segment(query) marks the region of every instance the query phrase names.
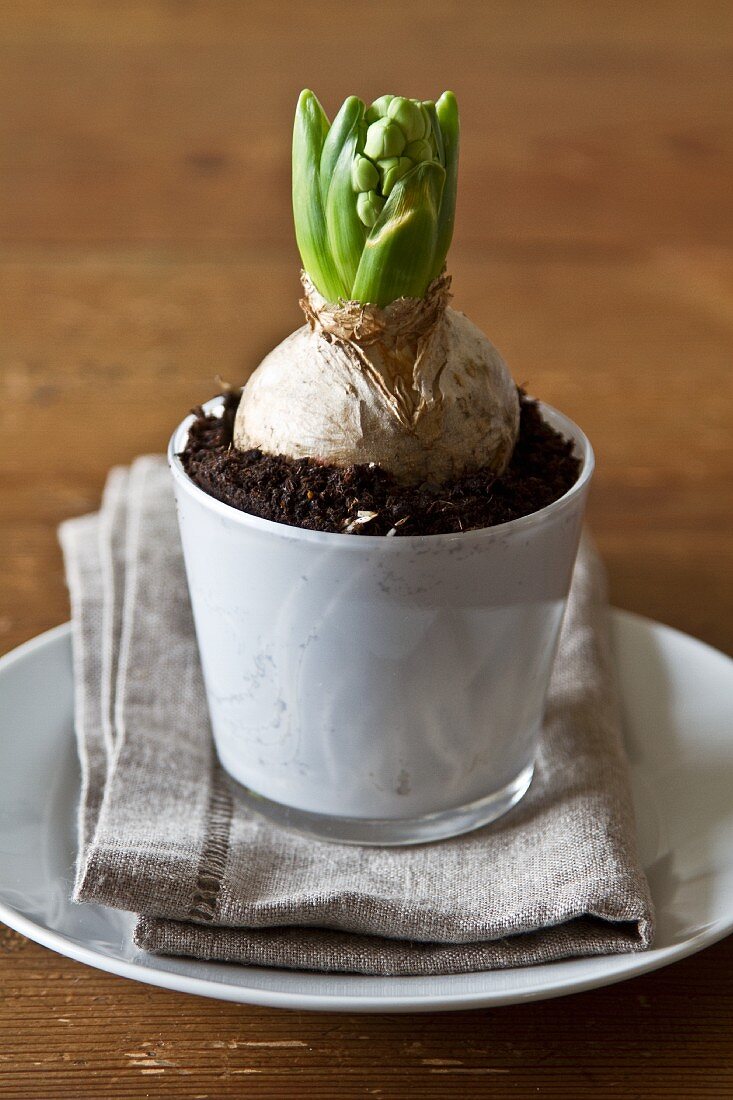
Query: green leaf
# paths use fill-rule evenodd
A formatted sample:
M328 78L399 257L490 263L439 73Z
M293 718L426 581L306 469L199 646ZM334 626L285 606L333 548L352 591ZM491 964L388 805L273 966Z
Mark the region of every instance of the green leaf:
M445 158L442 137L435 103L432 101L423 101L423 107L425 108L430 120L432 134L436 144L436 152L437 158L441 165L445 167Z
M344 143L353 131L354 127L364 116L365 105L358 97L350 96L344 102L329 129L321 153L319 175L321 197L325 208L328 193L334 171Z
M384 307L399 297L422 297L431 281L438 230L440 205L446 171L436 162L423 162L415 167L395 185L378 219L367 238L351 294L354 300Z
M324 207L321 197L319 176L321 156L329 129L327 118L318 100L310 90L304 90L299 97L295 117L292 154L292 197L296 239L304 268L322 295L329 301L348 296L348 289L341 279L329 251Z
M438 236L431 279L437 277L443 268L452 239L454 227L457 189L460 135L460 127L457 101L453 93L447 90L439 99L435 108L438 122L438 132L441 136L446 177L441 203L438 230Z
M327 239L329 248L341 280L346 287L345 297L351 297L351 289L365 243L367 230L359 215L356 196L353 189L352 169L362 135L362 124L365 106L361 100L352 97L344 105L339 117L348 109L349 128L340 139L340 151L331 172L325 200ZM321 167L321 180L324 181L323 167L328 148L331 135L329 134L323 153ZM336 128L337 118L332 127L331 132Z

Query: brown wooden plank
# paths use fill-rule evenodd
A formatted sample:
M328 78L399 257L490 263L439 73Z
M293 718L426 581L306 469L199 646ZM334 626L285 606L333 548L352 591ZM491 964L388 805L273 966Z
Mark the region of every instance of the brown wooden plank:
M56 529L61 519L96 507L107 469L144 451L161 450L182 413L212 392L214 374L241 381L271 345L299 323L297 267L289 213L288 149L293 101L302 84L313 85L330 111L348 91L370 97L392 86L426 96L452 85L460 97L465 126L461 199L453 260L455 302L493 337L520 381L584 425L599 455L589 521L609 564L614 600L733 651L732 527L733 166L731 11L725 2L618 2L376 3L358 8L369 49L326 2L99 0L1 0L0 5L0 539L0 652L68 617ZM732 1097L733 940L653 975L568 999L480 1012L403 1017L289 1013L190 998L130 982L70 962L0 927L0 1096L22 1100L77 1098L376 1097Z
M4 1009L12 1032L4 1031L0 1078L4 1097L173 1097L342 1097L510 1097L729 1097L733 1088L730 1054L731 982L722 980L733 960L730 940L666 970L600 991L553 1001L469 1013L390 1016L281 1012L182 996L103 974L58 957L8 932L3 963Z
M427 97L451 85L461 99L465 136L458 234L469 242L561 241L622 245L669 240L731 242L731 193L726 179L733 155L730 114L733 73L730 32L725 5L639 4L485 4L478 0L452 5L375 5L368 17L376 48L369 48L368 64L356 65L354 49L335 47L332 3L289 4L285 21L273 3L200 4L103 3L2 5L8 22L0 41L0 149L0 232L6 240L95 243L128 241L279 242L289 246L288 163L293 103L302 84L313 84L331 112L349 89L371 98L399 77L403 87Z

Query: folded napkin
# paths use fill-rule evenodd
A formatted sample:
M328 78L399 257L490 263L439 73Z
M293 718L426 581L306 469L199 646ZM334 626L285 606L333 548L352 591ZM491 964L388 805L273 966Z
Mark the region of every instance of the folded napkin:
M60 528L72 605L77 739L82 771L75 899L137 912L136 943L147 951L268 966L387 975L441 974L536 964L573 956L638 951L649 947L653 932L653 906L635 849L633 814L613 687L603 572L594 552L585 544L579 559L553 677L533 786L520 804L495 824L455 839L408 848L372 848L323 843L273 825L240 804L215 758L189 603L169 471L157 455L111 473L99 514L68 521Z

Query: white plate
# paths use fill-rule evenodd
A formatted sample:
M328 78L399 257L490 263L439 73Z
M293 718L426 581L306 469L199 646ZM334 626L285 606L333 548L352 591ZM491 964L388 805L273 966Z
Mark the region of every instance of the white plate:
M614 612L614 632L642 855L659 916L656 946L646 953L572 960L518 969L440 977L384 978L299 972L155 957L139 951L131 942L132 916L101 907L73 905L69 900L75 854L75 816L78 793L78 771L72 729L72 683L69 627L62 625L0 659L0 919L28 937L60 953L104 970L170 989L233 1001L302 1009L358 1011L423 1011L495 1006L556 996L613 983L660 967L712 944L733 929L733 661L700 642L663 626L626 613Z

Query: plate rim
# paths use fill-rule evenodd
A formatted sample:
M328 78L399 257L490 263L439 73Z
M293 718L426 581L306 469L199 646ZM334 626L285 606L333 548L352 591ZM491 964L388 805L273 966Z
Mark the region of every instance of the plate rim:
M29 939L59 954L102 971L157 987L229 1002L290 1009L322 1011L383 1012L458 1011L552 999L615 984L679 961L725 938L733 929L733 909L727 918L711 923L700 933L674 944L644 952L598 957L599 972L580 978L569 976L550 987L514 991L473 990L465 992L373 994L296 992L236 985L210 978L184 975L109 956L39 924L0 898L0 921ZM66 622L43 632L0 656L0 674L42 649L71 641L72 623ZM674 635L733 665L733 658L689 634L631 611L611 608L611 619L614 629L619 623ZM616 967L611 973L603 973L603 959L614 961ZM278 968L257 967L259 973L281 973ZM492 972L474 971L475 976Z

